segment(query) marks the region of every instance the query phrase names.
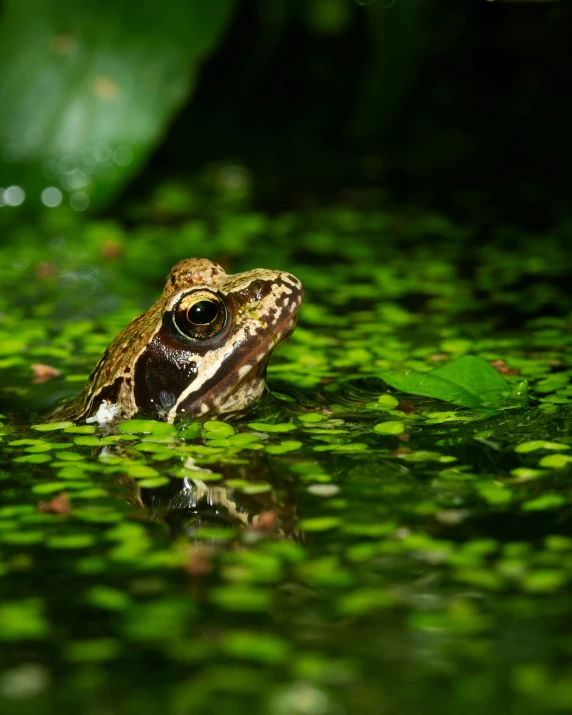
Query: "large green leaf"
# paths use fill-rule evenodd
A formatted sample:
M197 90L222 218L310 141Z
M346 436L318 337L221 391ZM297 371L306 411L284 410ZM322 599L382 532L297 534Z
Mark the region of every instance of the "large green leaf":
M235 0L170 0L162 4L144 0L6 0L0 19L0 186L20 185L27 194L26 205L39 203L42 189L50 185L62 190L66 199L76 192L76 204L82 205L81 194L88 195L92 206L103 203L132 175L157 141L174 112L191 91L200 64L217 43L230 17Z
M400 373L393 371L383 371L377 375L391 386L401 391L437 399L470 408L490 407L494 408L499 407L504 396L510 388L508 384L496 370L482 358L468 355L453 360L438 368L425 373L415 372Z

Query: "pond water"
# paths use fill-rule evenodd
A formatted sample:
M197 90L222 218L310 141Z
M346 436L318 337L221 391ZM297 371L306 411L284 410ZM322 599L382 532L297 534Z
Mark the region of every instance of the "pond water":
M90 221L53 211L34 224L13 223L0 250L1 483L0 518L0 712L113 714L268 713L279 715L341 715L345 713L568 713L572 707L571 536L572 298L569 289L570 254L561 235L537 236L504 225L485 233L429 212L363 212L341 207L269 216L219 203L189 215L174 202L135 208L124 222ZM296 332L272 357L268 373L269 395L247 413L226 421L166 423L135 420L107 433L87 424L42 424L41 416L63 398L77 393L106 345L129 320L156 300L170 266L182 258L198 255L221 261L230 273L261 267L289 270L304 282L306 297ZM426 372L469 353L491 362L507 382L507 402L488 413L394 390L379 375L388 369ZM57 368L61 375L48 380L30 370L33 363Z

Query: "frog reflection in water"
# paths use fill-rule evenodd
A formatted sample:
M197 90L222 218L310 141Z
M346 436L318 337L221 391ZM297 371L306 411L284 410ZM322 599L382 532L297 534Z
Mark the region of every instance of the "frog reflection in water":
M180 261L170 272L161 298L146 312L133 320L115 339L102 356L79 397L56 411L50 419L96 422L116 422L130 418L140 411L171 423L177 418L232 412L244 409L264 393L267 361L274 348L292 333L303 297L301 282L287 272L259 269L228 276L220 265L206 259L193 258Z
M167 485L153 489L140 489L135 479L128 486L132 503L147 509L150 518L167 524L174 538L184 535L193 542L204 543L197 531L206 527L229 528L237 532L248 530L265 533L266 537L300 540L301 536L298 526L298 503L294 480L272 468L260 453L250 453L247 464L217 465L216 471L224 478L216 482L206 482L201 479L209 470L196 471L196 477L173 480ZM227 480L246 480L251 484L272 484L272 489L251 494L228 485Z

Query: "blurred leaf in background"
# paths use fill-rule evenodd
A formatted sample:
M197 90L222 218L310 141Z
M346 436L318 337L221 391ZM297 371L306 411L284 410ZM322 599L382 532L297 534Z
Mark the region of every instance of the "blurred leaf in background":
M131 0L48 0L6 0L0 15L0 179L5 204L17 205L24 202L32 208L68 202L77 210L104 205L135 172L161 137L174 112L191 94L201 62L218 44L232 14L235 0L169 0L163 3Z

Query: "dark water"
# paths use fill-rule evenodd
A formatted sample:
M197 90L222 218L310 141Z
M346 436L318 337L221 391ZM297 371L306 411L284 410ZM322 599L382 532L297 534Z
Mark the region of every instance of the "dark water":
M349 713L567 712L572 708L570 602L572 561L570 465L572 305L566 282L571 263L563 241L501 230L486 243L440 216L373 214L333 209L305 215L266 216L229 211L167 227L150 220L127 234L118 223L72 224L67 217L51 218L1 249L2 495L0 510L0 712L5 713L256 713L322 715ZM273 357L267 378L271 393L248 413L224 423L128 424L107 434L84 425L35 430L41 415L60 398L77 393L110 338L159 294L164 274L180 258L204 254L223 261L230 272L261 266L290 270L304 282L307 298L296 333ZM530 396L489 417L440 401L397 392L380 380L379 372L402 365L423 372L467 353L496 364L510 388L526 378ZM61 376L42 383L32 382L30 364L43 363L61 369Z

